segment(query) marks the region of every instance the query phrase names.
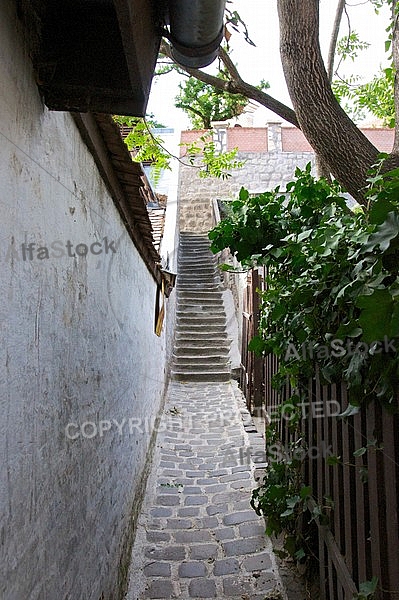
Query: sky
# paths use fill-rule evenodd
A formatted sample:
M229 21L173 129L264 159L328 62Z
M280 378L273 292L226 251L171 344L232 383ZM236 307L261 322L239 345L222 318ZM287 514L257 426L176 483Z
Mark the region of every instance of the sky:
M279 30L277 14L277 0L234 0L234 6L247 26L250 37L256 44L255 48L246 43L242 36L234 32L230 42L232 49L232 58L237 65L243 79L255 85L263 78L271 84L268 93L283 102L290 105L289 95L286 88L279 55ZM360 39L371 44L367 50L363 51L355 63L348 62L346 67L347 73L358 73L366 79L379 71L379 67L387 65L387 57L384 51L384 44L388 34L384 31L388 23L388 8L377 17L373 8L368 0L348 0L347 6L352 28L358 32ZM147 111L148 115L153 113L157 121L168 127L179 129L189 128L189 120L184 112L174 107L174 99L178 92L178 84L181 79L177 74L170 74L154 79ZM337 0L320 0L320 15L321 45L323 53L327 54L330 36L336 8ZM268 120L273 120L274 114L262 107L253 114L253 126L264 126ZM339 36L347 34L347 21L345 15ZM205 69L210 72L214 72L214 65Z

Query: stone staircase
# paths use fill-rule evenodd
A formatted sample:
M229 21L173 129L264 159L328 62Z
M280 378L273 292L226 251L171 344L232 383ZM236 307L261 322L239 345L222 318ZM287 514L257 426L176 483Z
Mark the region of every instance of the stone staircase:
M226 318L222 296L223 289L216 267L216 260L210 250L210 244L206 235L183 233L180 238L177 285L177 312L176 333L172 369L172 379L182 381L229 381L231 374L229 356L230 341L226 332Z

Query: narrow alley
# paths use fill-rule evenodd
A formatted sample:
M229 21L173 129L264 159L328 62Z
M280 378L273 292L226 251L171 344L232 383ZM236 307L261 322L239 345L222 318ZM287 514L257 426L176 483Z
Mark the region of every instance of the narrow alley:
M129 590L125 600L137 600L147 598L206 598L259 600L283 598L281 584L270 541L265 535L264 521L250 507L251 492L260 473L255 471L250 455L264 449L264 440L255 430L236 382L229 379L228 352L229 344L225 330L225 316L221 295L221 284L206 236L185 235L181 238L177 287L178 301L178 315L172 376L162 417L159 424L155 454L138 525L132 555Z

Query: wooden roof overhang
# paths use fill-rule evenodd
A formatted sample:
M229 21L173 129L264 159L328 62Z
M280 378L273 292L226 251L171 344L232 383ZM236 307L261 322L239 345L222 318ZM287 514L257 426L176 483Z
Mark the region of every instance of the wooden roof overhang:
M83 138L94 158L100 173L110 193L131 238L146 265L156 282L160 284L162 277L160 266L160 257L153 243L153 230L147 210L145 178L141 165L132 161L129 151L122 140L119 128L109 115L101 114L95 114L75 113L74 118Z
M49 109L78 112L92 112L138 116L145 114L161 38L162 2L154 0L19 0L19 11L30 31L32 57L37 77L37 82L45 103Z

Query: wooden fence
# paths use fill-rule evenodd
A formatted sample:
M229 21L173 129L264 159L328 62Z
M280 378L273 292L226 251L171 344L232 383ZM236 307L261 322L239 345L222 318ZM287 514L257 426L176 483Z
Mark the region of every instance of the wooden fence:
M355 415L344 418L338 416L348 405L345 385L321 385L319 377L309 381L308 405L304 407L301 428L309 449L304 465L304 484L312 487L313 497L309 504L311 509L316 505L327 507L330 517L328 525L318 523L318 552L321 598L325 600L351 600L358 593L360 584L378 577L378 588L374 597L378 600L399 600L399 415L389 413L375 402ZM242 338L242 359L240 383L251 413L264 409L269 415L284 400L272 386L271 380L278 367L277 357L256 358L248 349L248 343L257 330L259 317L259 296L256 290L264 287L264 273L254 270L250 273L244 299ZM283 442L289 442L291 435L283 417L279 424ZM340 464L328 465L326 458L332 455L340 457ZM365 447L364 453L354 457L354 451ZM289 397L289 390L284 393Z

